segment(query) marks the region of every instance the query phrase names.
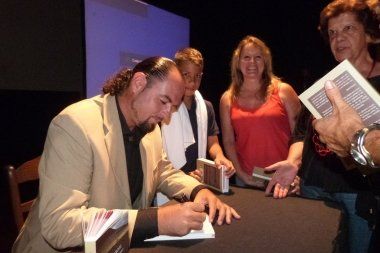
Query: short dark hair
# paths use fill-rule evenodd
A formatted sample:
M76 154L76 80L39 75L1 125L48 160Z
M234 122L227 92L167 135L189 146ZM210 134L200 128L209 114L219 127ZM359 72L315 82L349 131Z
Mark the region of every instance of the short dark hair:
M334 0L325 7L320 14L320 23L318 28L321 32L322 36L327 42L329 41L328 30L328 22L331 18L336 17L343 13L350 12L356 15L357 21L361 23L364 27L365 33L369 35L373 39L380 38L379 22L376 18L376 15L368 5L365 0Z
M117 95L126 89L129 85L132 78L134 74L138 72L143 72L146 76L148 88L153 79L164 80L167 76L169 72L172 68L177 68L176 64L171 60L167 58L163 57L155 56L146 59L137 64L133 69L125 68L122 69L104 83L102 90L104 94Z
M204 62L202 54L197 50L198 49L188 47L179 50L176 52L174 60L178 66L181 66L182 64L190 62L190 63L194 64L202 69L203 69Z

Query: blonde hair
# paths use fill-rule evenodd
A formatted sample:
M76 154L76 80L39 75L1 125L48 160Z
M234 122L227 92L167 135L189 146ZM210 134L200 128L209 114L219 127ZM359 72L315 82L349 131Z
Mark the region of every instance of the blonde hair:
M278 80L280 79L273 74L272 65L272 56L270 50L264 42L256 37L249 35L241 40L236 48L233 53L231 63L231 83L229 87L229 91L231 96L231 100L235 100L238 96L244 81L243 75L239 67L239 63L242 51L244 47L250 44L254 45L260 49L263 55L264 61L264 70L262 76L263 84L261 88L261 96L264 97L268 94L270 85L274 79Z

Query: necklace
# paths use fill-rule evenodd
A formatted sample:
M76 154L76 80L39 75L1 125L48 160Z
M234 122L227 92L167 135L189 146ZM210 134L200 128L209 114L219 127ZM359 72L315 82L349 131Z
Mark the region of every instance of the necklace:
M373 60L371 68L366 78L367 79L370 77L376 64L376 60Z

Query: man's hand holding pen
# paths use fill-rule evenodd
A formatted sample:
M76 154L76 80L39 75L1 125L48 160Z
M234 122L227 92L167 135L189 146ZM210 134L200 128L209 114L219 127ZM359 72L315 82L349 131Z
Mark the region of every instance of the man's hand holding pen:
M184 194L179 195L181 196L174 196L173 199L180 203L190 202L191 200ZM204 204L204 208L203 212L207 214L208 216L209 214L209 206L206 202L206 204ZM216 216L218 216L218 210L216 210Z
M201 189L192 203L185 195L178 196L174 198L182 204L170 205L158 208L158 214L159 234L182 236L188 233L192 230L198 230L202 229L203 223L206 217L206 212L213 223L215 218L218 225L222 225L224 221L228 224L231 224L233 218L240 219L240 215L231 207L224 203L218 198L208 189Z
M205 206L199 203L190 202L180 203L182 204L169 205L158 208L158 213L157 211L158 219L158 230L159 235L165 235L182 236L188 234L192 230L198 230L202 229L203 223L206 217L206 213L204 212Z

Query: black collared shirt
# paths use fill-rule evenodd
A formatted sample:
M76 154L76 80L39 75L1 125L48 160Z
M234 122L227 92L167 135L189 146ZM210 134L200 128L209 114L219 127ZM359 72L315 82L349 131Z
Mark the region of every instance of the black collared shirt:
M131 131L128 126L126 120L121 112L117 96L116 99L116 103L120 121L123 136L127 166L128 177L131 199L132 204L141 193L143 184L143 174L139 144L141 140L146 134L138 128L136 128ZM131 247L135 247L141 245L145 239L154 237L158 235L158 219L157 208L139 209L136 219L135 225L131 240ZM204 185L199 185L192 190L190 198L193 201L198 192L207 187Z
M137 198L141 193L143 184L143 174L139 144L146 133L144 133L138 128L136 128L131 131L128 126L126 120L121 112L117 96L116 101L122 131L125 150L125 154L127 163L128 180L129 182L130 194L132 205ZM158 231L157 208L151 208L139 210L136 218L134 230L131 242L131 247L138 245L148 238L154 237L158 235Z
M123 137L126 157L127 165L128 178L131 198L132 205L142 190L143 180L143 174L141 160L141 156L139 147L139 143L146 133L141 132L137 127L132 130L130 130L122 113L119 106L118 100L116 98L119 116Z

